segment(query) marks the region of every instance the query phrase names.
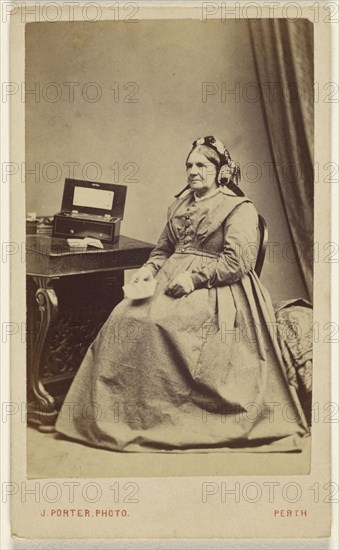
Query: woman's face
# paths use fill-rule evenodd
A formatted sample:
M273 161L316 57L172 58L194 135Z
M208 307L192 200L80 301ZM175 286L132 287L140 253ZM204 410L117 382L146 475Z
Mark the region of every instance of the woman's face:
M189 156L186 163L187 180L192 190L194 190L200 197L214 188L217 188L216 176L217 172L216 166L205 157L205 155L194 150Z

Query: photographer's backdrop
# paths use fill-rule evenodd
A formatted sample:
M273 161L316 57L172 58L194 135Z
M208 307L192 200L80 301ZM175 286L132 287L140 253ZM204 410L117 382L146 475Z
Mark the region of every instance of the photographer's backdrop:
M242 188L268 223L270 244L261 279L275 300L308 296L292 249L290 233L276 178L263 115L247 21L207 21L178 20L154 21L147 20L133 23L117 22L29 23L26 27L26 212L35 212L39 215L53 215L60 210L65 177L124 184L128 186L126 207L121 234L155 243L165 223L167 208L176 193L186 185L185 163L192 141L205 135L216 135L228 148L232 157L242 168ZM267 86L274 85L267 74Z

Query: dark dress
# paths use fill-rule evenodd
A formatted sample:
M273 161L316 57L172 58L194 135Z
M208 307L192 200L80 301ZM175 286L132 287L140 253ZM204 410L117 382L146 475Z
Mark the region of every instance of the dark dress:
M190 190L170 205L167 224L146 265L151 267L158 282L153 298L136 301L125 299L115 308L88 350L67 396L56 425L56 430L70 438L95 446L113 450L138 451L229 450L286 451L301 450L308 428L294 388L288 381L277 342L275 320L270 298L252 268L257 232L258 215L250 200L220 189L215 193L198 201ZM166 286L173 276L188 270L192 276L195 290L185 297L174 298L165 294Z

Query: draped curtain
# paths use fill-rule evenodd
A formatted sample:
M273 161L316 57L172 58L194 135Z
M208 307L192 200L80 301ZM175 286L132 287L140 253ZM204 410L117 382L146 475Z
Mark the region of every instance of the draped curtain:
M265 122L273 160L273 166L279 187L297 260L310 298L312 297L313 279L313 197L314 175L313 171L314 89L313 46L313 28L311 23L304 19L289 21L282 19L264 19L249 23L250 32L256 72L261 91L262 104Z

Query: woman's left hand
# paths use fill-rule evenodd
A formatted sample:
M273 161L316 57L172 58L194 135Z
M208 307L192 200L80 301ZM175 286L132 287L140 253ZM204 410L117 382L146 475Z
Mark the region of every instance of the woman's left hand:
M170 282L165 292L167 294L173 297L177 298L188 294L194 290L193 280L188 272L184 272L174 277Z

